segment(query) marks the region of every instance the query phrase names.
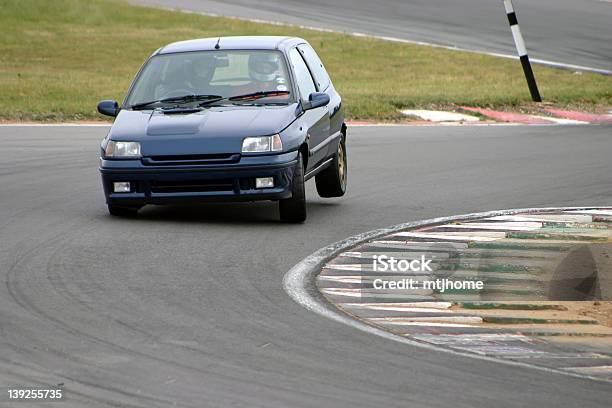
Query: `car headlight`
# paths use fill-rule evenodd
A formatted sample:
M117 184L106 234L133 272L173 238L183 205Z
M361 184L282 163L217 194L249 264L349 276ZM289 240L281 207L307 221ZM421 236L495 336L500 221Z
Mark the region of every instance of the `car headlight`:
M141 158L140 142L111 141L106 145L105 154L106 157L123 158Z
M282 141L280 135L276 134L272 136L256 137L248 137L243 140L242 147L242 153L252 153L275 152L279 152L283 150Z

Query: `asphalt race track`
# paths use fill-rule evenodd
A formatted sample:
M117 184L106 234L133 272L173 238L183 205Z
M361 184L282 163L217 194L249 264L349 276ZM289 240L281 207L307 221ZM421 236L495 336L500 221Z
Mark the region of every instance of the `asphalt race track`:
M502 0L337 0L331 1L309 0L130 0L134 3L146 4L234 16L286 22L350 32L357 32L426 42L475 50L516 55ZM609 0L514 0L519 22L531 57L558 62L608 70L612 70L612 4Z
M65 383L66 407L327 407L607 407L612 397L610 384L423 350L370 335L312 313L293 302L282 289L282 277L296 262L325 245L368 230L405 221L502 208L612 204L612 126L542 126L412 127L362 127L349 129L349 193L344 199L317 199L312 183L308 189L309 219L303 226L278 223L276 206L271 203L145 208L137 219L117 219L107 215L97 171L99 142L107 130L103 127L0 127L0 280L0 385Z

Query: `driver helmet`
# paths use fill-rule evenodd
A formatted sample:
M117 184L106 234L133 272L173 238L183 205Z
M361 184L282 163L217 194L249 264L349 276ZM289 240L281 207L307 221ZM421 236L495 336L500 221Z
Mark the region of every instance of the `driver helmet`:
M269 82L275 79L280 66L280 56L276 53L255 53L249 56L249 73L252 79L262 82Z
M164 74L163 83L166 89L172 90L175 89L182 89L188 86L188 77L186 74L185 66L177 61L170 61L166 70Z

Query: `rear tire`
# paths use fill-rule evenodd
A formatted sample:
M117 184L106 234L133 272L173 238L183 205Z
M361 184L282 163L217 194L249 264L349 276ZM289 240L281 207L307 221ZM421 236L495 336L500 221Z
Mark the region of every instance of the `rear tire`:
M111 204L108 204L108 210L110 214L110 215L120 217L135 217L140 207L120 206L115 205Z
M339 197L344 195L346 191L348 171L347 164L347 159L345 141L344 136L338 144L337 151L330 166L315 176L316 187L319 195L324 198Z
M292 198L284 199L279 200L279 205L280 219L282 222L293 223L301 223L305 221L307 217L304 181L304 169L301 151L298 155L298 161L294 173L292 183Z

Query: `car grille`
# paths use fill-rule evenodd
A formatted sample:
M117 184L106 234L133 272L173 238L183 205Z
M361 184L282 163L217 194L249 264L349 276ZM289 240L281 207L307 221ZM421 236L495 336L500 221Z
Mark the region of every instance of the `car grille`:
M201 165L222 164L237 163L240 159L240 154L201 154L199 155L166 155L150 156L142 158L142 163L145 165L160 166L186 166Z
M190 180L168 181L152 181L150 187L152 193L166 193L189 192L198 192L233 191L234 187L234 183L232 179L214 179L212 180Z

